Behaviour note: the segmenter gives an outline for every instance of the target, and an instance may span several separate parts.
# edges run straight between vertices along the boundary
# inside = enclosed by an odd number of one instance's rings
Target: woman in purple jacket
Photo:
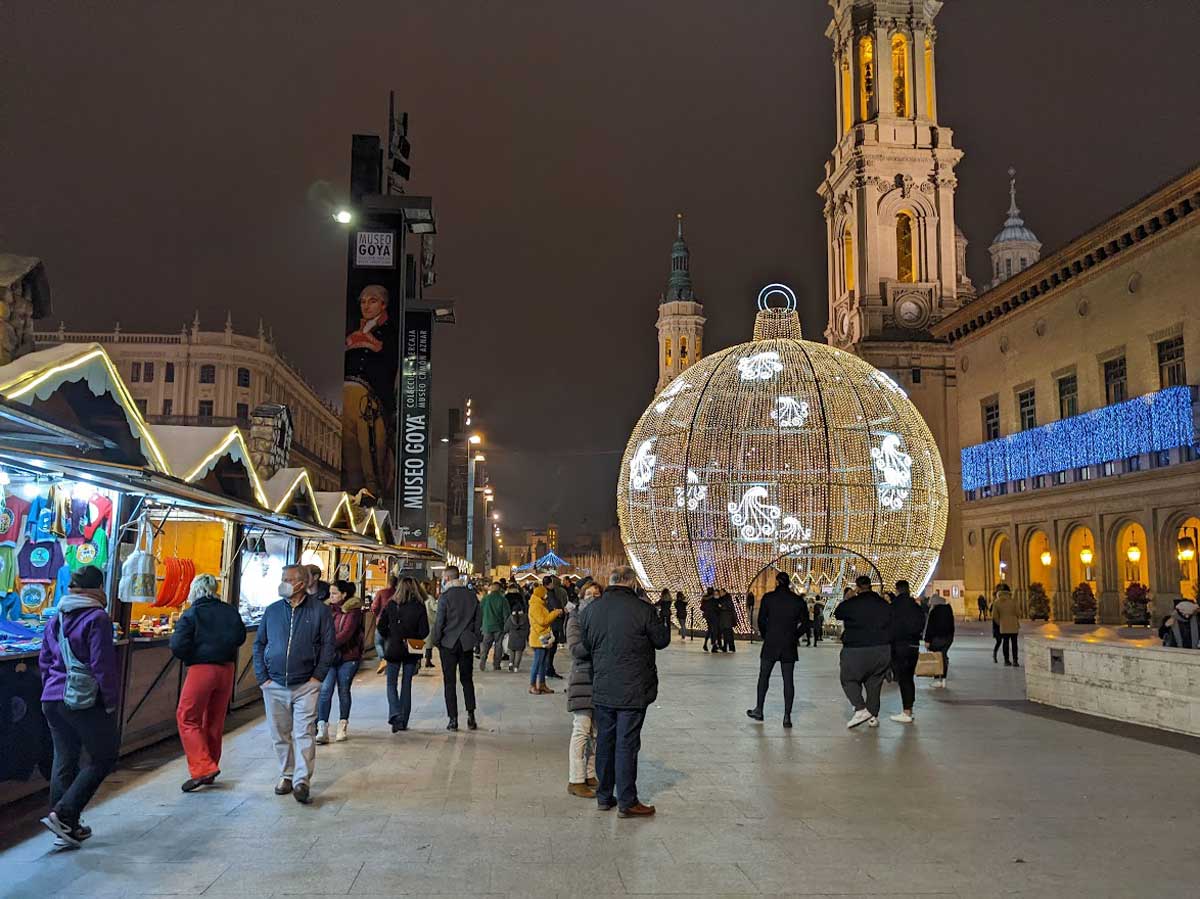
[[[116,763],[118,752],[117,710],[120,694],[120,681],[111,620],[108,614],[101,570],[85,566],[72,574],[68,594],[59,602],[59,613],[46,626],[39,659],[43,685],[42,707],[52,735],[54,757],[50,786],[51,811],[40,821],[57,836],[56,845],[76,849],[92,832],[81,823],[80,814]],[[64,701],[67,685],[67,668],[61,644],[64,632],[72,655],[92,673],[98,689],[94,704],[85,709],[69,709]],[[88,763],[80,767],[81,751],[87,752]]]

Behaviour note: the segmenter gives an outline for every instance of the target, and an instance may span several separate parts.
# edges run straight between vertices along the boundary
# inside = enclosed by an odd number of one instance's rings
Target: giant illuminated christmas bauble
[[[785,570],[813,588],[836,596],[861,573],[888,584],[904,578],[918,591],[932,578],[945,535],[948,499],[942,462],[931,433],[907,394],[893,379],[853,354],[802,339],[793,293],[783,285],[769,285],[760,296],[753,340],[712,354],[688,368],[658,394],[637,423],[623,457],[618,486],[618,517],[629,560],[647,589],[681,591],[694,602],[707,586],[721,587],[735,594],[773,584],[772,570]],[[775,295],[786,298],[785,309],[769,305]]]

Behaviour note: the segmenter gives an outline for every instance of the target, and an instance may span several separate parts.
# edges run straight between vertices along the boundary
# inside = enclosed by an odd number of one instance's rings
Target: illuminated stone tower
[[[827,224],[829,343],[854,352],[888,373],[906,390],[928,424],[940,448],[951,493],[951,522],[937,580],[961,579],[962,553],[956,515],[960,466],[953,396],[955,373],[952,350],[929,335],[929,326],[974,297],[974,287],[957,270],[966,245],[955,225],[955,167],[963,153],[954,147],[952,132],[938,121],[935,18],[943,5],[942,0],[828,0],[834,14],[826,33],[833,43],[835,98],[835,144],[819,188]]]
[[[659,375],[656,391],[660,391],[681,372],[701,358],[703,349],[703,332],[705,321],[702,304],[695,298],[690,275],[690,253],[683,234],[682,213],[677,218],[677,238],[673,245],[670,274],[666,290],[660,299],[659,314],[657,322],[658,340]]]

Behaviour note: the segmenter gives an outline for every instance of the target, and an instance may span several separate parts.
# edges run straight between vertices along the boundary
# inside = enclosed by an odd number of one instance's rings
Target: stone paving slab
[[[388,896],[822,895],[852,896],[1195,896],[1200,874],[1195,825],[1200,799],[1200,741],[1037,707],[1024,701],[1022,672],[991,663],[991,639],[967,634],[952,649],[949,689],[918,688],[917,723],[845,730],[848,708],[837,681],[837,647],[828,645],[801,651],[794,730],[783,730],[779,681],[773,685],[763,725],[747,720],[757,675],[757,645],[715,657],[678,641],[660,655],[661,698],[648,714],[640,766],[641,797],[660,809],[655,819],[623,821],[565,793],[569,719],[563,695],[528,696],[527,674],[477,673],[481,730],[446,733],[439,676],[418,677],[411,731],[393,736],[386,725],[383,679],[366,670],[357,679],[349,742],[319,747],[312,807],[272,795],[275,763],[261,719],[228,734],[219,786],[190,795],[178,789],[187,772],[181,759],[126,763],[85,814],[97,835],[79,852],[54,853],[33,809],[0,825],[0,896]],[[899,710],[896,689],[886,688],[884,714]]]

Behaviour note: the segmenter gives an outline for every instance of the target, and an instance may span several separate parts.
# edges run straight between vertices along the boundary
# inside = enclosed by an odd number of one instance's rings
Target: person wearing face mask
[[[280,778],[275,788],[276,795],[291,794],[301,804],[311,803],[310,784],[315,758],[315,725],[321,684],[331,668],[336,650],[333,618],[328,606],[313,593],[308,592],[309,572],[301,564],[284,567],[278,591],[280,599],[265,610],[253,648],[253,662],[256,679],[263,693],[267,723],[280,765]]]

